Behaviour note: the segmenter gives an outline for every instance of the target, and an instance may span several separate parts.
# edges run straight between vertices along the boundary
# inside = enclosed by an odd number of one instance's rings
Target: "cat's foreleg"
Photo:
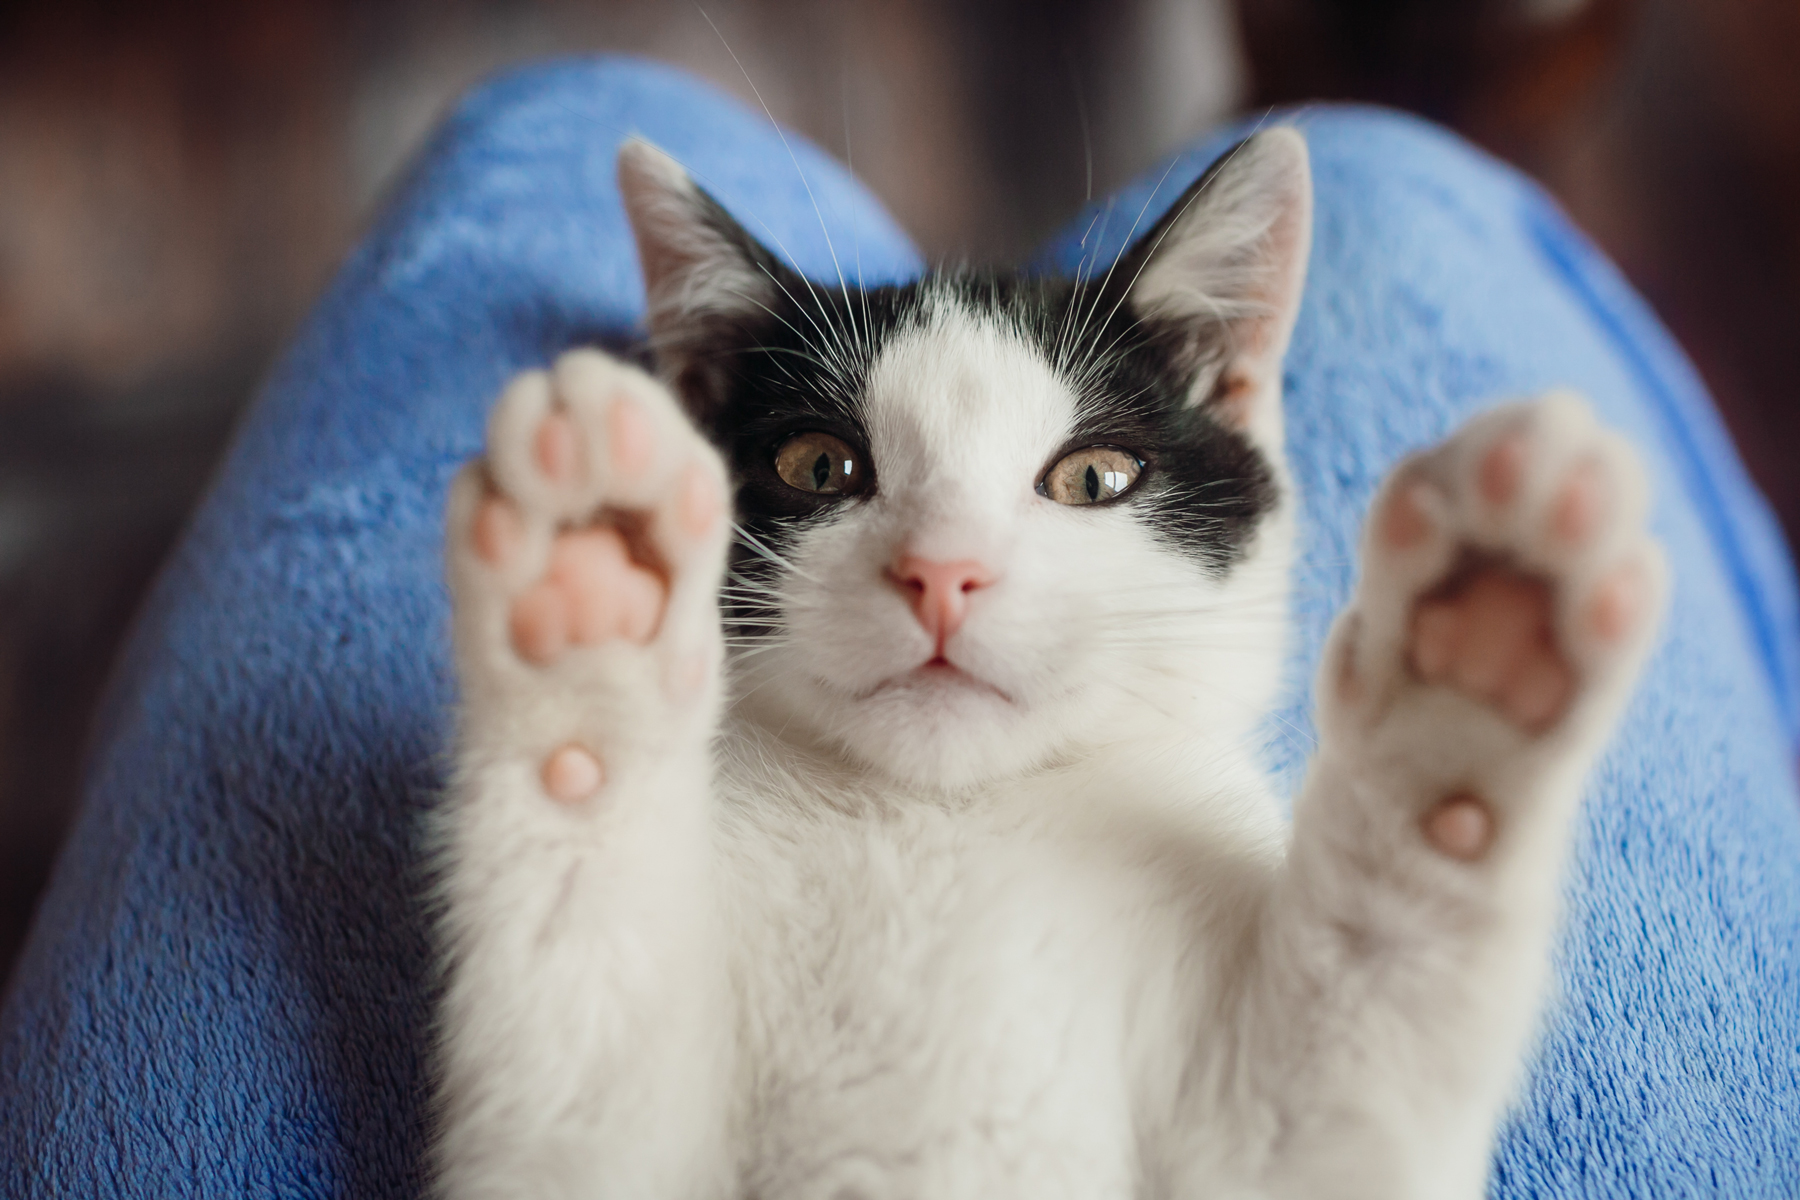
[[[1265,925],[1266,971],[1250,1009],[1281,1130],[1270,1166],[1275,1195],[1474,1198],[1483,1192],[1495,1125],[1528,1044],[1543,990],[1570,825],[1585,775],[1611,733],[1658,627],[1667,585],[1662,555],[1645,531],[1646,487],[1638,460],[1622,439],[1598,426],[1583,401],[1559,392],[1479,416],[1440,447],[1405,462],[1381,489],[1365,531],[1363,579],[1328,641],[1317,694],[1321,745],[1296,806],[1291,855]]]
[[[465,468],[452,488],[446,546],[462,702],[452,784],[439,827],[441,940],[446,969],[439,1023],[437,1185],[441,1196],[704,1196],[721,1191],[731,1038],[712,874],[710,744],[718,718],[722,640],[717,598],[730,526],[724,467],[663,387],[637,369],[585,350],[515,380],[492,414],[486,458]]]

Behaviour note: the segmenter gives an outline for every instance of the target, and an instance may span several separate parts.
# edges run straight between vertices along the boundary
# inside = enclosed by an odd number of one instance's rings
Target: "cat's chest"
[[[784,1195],[1129,1195],[1136,1168],[1132,1115],[1141,1089],[1131,1064],[1143,1041],[1174,1041],[1145,1028],[1144,992],[1175,986],[1156,963],[1176,961],[1171,922],[1147,875],[1109,847],[1071,841],[1033,821],[926,810],[878,821],[816,814],[807,819],[772,818],[741,829],[732,852],[734,973],[743,1033],[745,1103],[757,1190]]]

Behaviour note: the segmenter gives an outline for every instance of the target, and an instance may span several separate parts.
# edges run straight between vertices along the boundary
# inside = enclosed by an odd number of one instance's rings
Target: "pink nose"
[[[907,555],[898,559],[890,569],[890,576],[906,597],[922,627],[933,636],[940,650],[965,620],[969,594],[994,582],[994,576],[983,564],[975,560],[943,562]]]

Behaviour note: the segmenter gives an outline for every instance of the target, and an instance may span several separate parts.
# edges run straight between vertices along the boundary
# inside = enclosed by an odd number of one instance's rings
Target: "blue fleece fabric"
[[[419,821],[441,782],[450,700],[440,505],[455,465],[479,451],[484,410],[506,377],[580,341],[626,344],[641,318],[641,284],[612,179],[616,143],[636,131],[667,147],[758,234],[815,277],[837,278],[814,199],[845,273],[872,281],[916,272],[917,256],[871,199],[822,155],[789,137],[805,179],[768,123],[665,69],[612,59],[549,66],[501,79],[461,106],[277,368],[142,616],[100,724],[81,811],[0,1019],[0,1194],[7,1196],[397,1196],[417,1191],[426,1120],[421,1069],[431,986],[419,903]],[[1592,785],[1570,880],[1570,924],[1558,953],[1563,985],[1499,1152],[1494,1194],[1509,1197],[1770,1197],[1800,1194],[1800,827],[1792,769],[1796,711],[1796,597],[1786,552],[1688,365],[1617,275],[1528,183],[1441,133],[1389,113],[1323,109],[1300,118],[1313,147],[1319,211],[1311,280],[1288,368],[1291,456],[1306,501],[1292,701],[1270,757],[1291,779],[1308,727],[1304,684],[1329,616],[1348,594],[1359,513],[1384,469],[1494,397],[1572,383],[1645,449],[1661,491],[1655,522],[1676,567],[1671,631]],[[1046,262],[1105,262],[1140,213],[1148,224],[1223,145],[1212,140],[1077,224]]]

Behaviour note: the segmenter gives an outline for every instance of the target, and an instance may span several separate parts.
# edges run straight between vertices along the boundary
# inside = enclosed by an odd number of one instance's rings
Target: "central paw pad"
[[[1556,642],[1551,588],[1545,583],[1500,566],[1475,571],[1442,593],[1420,600],[1413,613],[1408,665],[1424,683],[1445,684],[1492,704],[1518,725],[1534,732],[1547,728],[1562,711],[1574,686],[1574,674]]]
[[[522,658],[542,666],[555,661],[569,644],[592,645],[616,638],[643,644],[651,638],[661,617],[668,592],[660,573],[633,560],[623,535],[614,526],[599,524],[556,534],[546,575],[514,600],[509,618],[513,645]]]

